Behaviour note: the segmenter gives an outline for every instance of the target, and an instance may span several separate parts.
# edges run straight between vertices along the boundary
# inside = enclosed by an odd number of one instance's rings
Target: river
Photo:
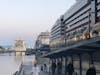
[[[22,56],[24,57],[20,56],[21,57],[17,56],[18,57],[11,55],[13,56],[5,55],[0,55],[0,75],[13,75],[14,72],[18,70],[21,63],[22,62],[27,62],[34,61],[34,57],[36,56],[32,55],[34,56]]]

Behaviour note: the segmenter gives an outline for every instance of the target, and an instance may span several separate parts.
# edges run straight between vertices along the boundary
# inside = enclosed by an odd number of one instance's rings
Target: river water
[[[0,55],[0,75],[13,75],[14,72],[18,70],[21,63],[24,62],[30,62],[34,61],[35,56],[34,55],[32,56],[22,56],[24,57],[20,56],[15,56],[11,55],[13,56],[5,55]]]

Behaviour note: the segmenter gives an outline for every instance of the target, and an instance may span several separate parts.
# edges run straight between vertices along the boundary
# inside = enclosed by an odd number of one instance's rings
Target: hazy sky
[[[46,31],[48,30],[49,32],[51,28],[57,19],[58,17],[59,19],[60,15],[64,14],[70,7],[71,6],[75,3],[75,0],[0,0],[0,45],[13,45],[15,39],[22,38],[26,40],[26,44],[31,45],[33,45],[35,41],[37,36],[40,32]]]

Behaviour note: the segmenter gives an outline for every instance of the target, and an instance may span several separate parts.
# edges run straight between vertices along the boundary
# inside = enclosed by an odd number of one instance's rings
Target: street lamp
[[[63,14],[60,18],[61,22],[61,27],[62,31],[61,29],[62,33],[61,35],[63,36],[63,40],[64,42],[63,43],[65,48],[66,44],[66,33],[64,21],[64,16]]]
[[[89,40],[90,38],[90,33],[91,29],[90,31],[91,25],[90,27],[91,23],[90,16],[91,16],[91,12],[89,12],[89,16],[88,14],[89,20],[88,30],[89,36]]]
[[[88,0],[88,3],[91,7],[90,7],[89,15],[88,15],[88,18],[89,18],[88,32],[89,34],[88,34],[88,38],[91,38],[91,35],[90,32],[91,32],[91,26],[93,26],[97,22],[97,0]],[[91,17],[91,18],[90,17]],[[93,28],[93,27],[92,27]]]
[[[89,12],[88,19],[89,17],[89,21],[88,30],[88,34],[89,38],[88,36],[89,40],[91,37],[90,32],[91,34],[91,23],[92,19],[91,18],[91,14],[95,14],[95,12]]]

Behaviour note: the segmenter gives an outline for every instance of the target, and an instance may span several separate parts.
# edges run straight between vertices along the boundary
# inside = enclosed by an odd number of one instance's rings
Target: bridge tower
[[[17,39],[19,40],[15,40],[15,48],[16,54],[15,52],[16,56],[24,56],[25,54],[24,50],[25,51],[26,51],[26,47],[25,43],[23,39]]]

